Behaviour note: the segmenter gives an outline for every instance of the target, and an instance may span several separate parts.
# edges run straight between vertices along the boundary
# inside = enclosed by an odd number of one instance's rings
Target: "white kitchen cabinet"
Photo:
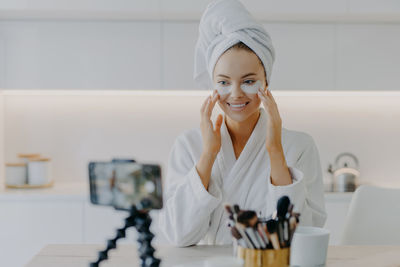
[[[170,0],[166,1],[164,0],[160,0],[160,4],[161,18],[164,19],[178,20],[176,19],[185,20],[200,20],[201,15],[207,6],[212,0]]]
[[[400,2],[396,0],[348,0],[348,12],[352,14],[356,14],[358,15],[363,14],[367,14],[366,15],[374,13],[387,14],[399,14],[400,12]]]
[[[181,23],[165,22],[162,24],[163,36],[163,43],[162,52],[163,58],[162,67],[163,65],[162,74],[163,89],[170,89],[174,90],[179,89],[200,89],[200,87],[196,85],[193,79],[194,63],[194,55],[195,47],[198,36],[198,23],[192,22]]]
[[[4,42],[5,49],[4,60],[1,64],[5,64],[6,70],[3,84],[5,88],[14,89],[150,89],[160,88],[161,84],[160,64],[161,60],[161,22],[139,22],[135,21],[123,22],[116,21],[112,22],[102,21],[23,20],[15,21],[0,21],[0,35]]]
[[[129,213],[124,211],[118,211],[111,207],[103,206],[98,206],[88,203],[84,203],[84,227],[83,238],[84,242],[89,244],[98,243],[106,245],[106,240],[113,239],[116,235],[116,229],[124,227],[124,219],[128,217]],[[136,232],[134,228],[130,228],[127,232],[127,237],[118,241],[118,243],[132,243],[136,241]]]
[[[289,20],[291,16],[295,19],[296,15],[300,17],[305,15],[312,16],[312,15],[319,16],[327,16],[335,14],[346,14],[347,10],[347,0],[326,1],[314,0],[246,0],[242,0],[242,1],[253,15],[258,18],[262,19],[269,20],[272,14],[274,18],[279,20],[278,14]]]
[[[400,24],[360,24],[344,25],[337,25],[336,49],[337,51],[335,67],[335,72],[337,76],[337,89],[342,90],[376,90],[380,91],[399,90],[400,78],[400,67],[398,63],[400,60],[400,54],[398,49],[400,46]]]
[[[115,0],[111,1],[105,0],[35,0],[31,1],[23,0],[2,0],[0,3],[0,17],[7,18],[16,18],[20,19],[33,18],[45,18],[84,19],[90,18],[93,19],[110,19],[121,18],[130,19],[134,18],[141,19],[155,19],[160,17],[160,0]]]
[[[0,266],[15,267],[22,266],[44,246],[51,243],[83,243],[83,202],[69,201],[49,199],[45,200],[26,199],[20,200],[16,199],[8,200],[2,197],[0,201]]]
[[[271,37],[276,52],[276,56],[271,78],[271,86],[272,90],[286,90],[289,88],[292,90],[333,90],[335,86],[334,67],[335,56],[334,37],[334,32],[335,26],[332,24],[300,24],[278,23],[266,23],[264,27]]]

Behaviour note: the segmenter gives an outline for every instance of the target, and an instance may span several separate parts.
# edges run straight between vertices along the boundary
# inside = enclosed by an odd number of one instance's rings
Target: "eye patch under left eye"
[[[251,84],[243,84],[241,85],[241,89],[245,92],[251,94],[257,94],[258,90],[258,89],[262,87],[261,81],[259,80],[258,79],[255,83]]]

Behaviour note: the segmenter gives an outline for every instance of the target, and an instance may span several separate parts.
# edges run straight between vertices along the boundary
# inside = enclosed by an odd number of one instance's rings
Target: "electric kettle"
[[[332,174],[332,191],[337,192],[352,192],[356,189],[360,175],[359,168],[359,163],[357,157],[350,153],[346,152],[338,155],[336,158],[334,165],[330,164],[328,170],[328,172]]]

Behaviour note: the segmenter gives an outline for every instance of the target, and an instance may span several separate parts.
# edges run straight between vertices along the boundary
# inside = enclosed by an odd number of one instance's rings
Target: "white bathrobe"
[[[239,204],[242,209],[249,209],[261,212],[263,216],[269,216],[276,208],[276,202],[282,195],[288,195],[294,206],[294,210],[300,212],[300,225],[323,226],[326,219],[323,190],[322,174],[318,151],[312,137],[304,133],[282,129],[282,144],[287,164],[293,180],[292,184],[284,186],[276,186],[270,183],[270,159],[265,145],[267,129],[267,115],[264,109],[260,107],[260,117],[238,160],[235,156],[230,136],[224,120],[221,127],[221,148],[213,165],[208,192],[204,187],[196,169],[196,165],[202,152],[202,140],[200,128],[188,130],[177,137],[170,153],[166,178],[164,182],[164,206],[159,215],[159,226],[168,241],[177,246],[187,246],[197,244],[232,244],[232,236],[226,223],[228,216],[224,208],[224,203]]]

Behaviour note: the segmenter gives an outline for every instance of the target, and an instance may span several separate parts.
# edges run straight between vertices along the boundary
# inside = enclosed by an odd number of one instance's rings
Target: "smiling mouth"
[[[251,102],[247,102],[240,104],[232,104],[228,102],[227,103],[228,105],[234,108],[240,108],[245,106],[249,104]]]

